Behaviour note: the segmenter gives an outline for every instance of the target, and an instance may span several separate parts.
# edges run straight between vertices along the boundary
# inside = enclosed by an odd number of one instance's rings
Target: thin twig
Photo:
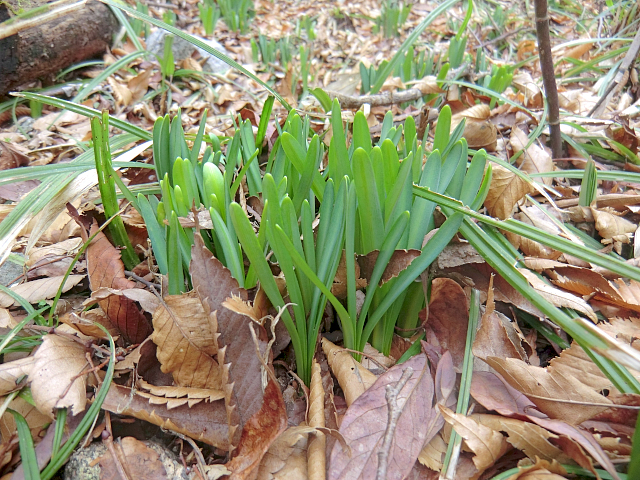
[[[612,82],[610,83],[605,92],[599,99],[587,115],[587,117],[591,117],[609,96],[616,86],[618,86],[622,80],[624,75],[630,67],[640,50],[640,29],[636,34],[632,43]]]
[[[394,433],[397,426],[397,422],[403,410],[404,405],[399,407],[397,400],[400,392],[411,378],[413,371],[412,367],[407,367],[403,372],[401,377],[395,385],[387,385],[385,388],[386,392],[385,397],[388,404],[388,420],[381,447],[378,453],[378,464],[376,476],[376,480],[387,480],[387,473],[389,456],[393,442]]]
[[[396,92],[391,91],[370,95],[355,96],[342,94],[341,93],[328,91],[328,95],[333,99],[337,98],[342,108],[358,108],[365,104],[373,106],[383,106],[408,102],[416,100],[426,95],[421,89],[415,87],[404,91]]]

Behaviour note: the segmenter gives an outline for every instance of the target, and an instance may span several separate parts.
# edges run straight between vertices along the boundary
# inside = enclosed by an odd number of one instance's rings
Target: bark
[[[32,27],[0,40],[0,96],[4,95],[21,85],[57,72],[77,62],[102,54],[110,46],[113,34],[118,29],[118,22],[107,6],[94,0],[89,0],[84,6],[61,17]],[[0,0],[0,22],[8,19],[23,6],[21,0]],[[29,7],[33,8],[49,3],[45,0],[35,0]]]

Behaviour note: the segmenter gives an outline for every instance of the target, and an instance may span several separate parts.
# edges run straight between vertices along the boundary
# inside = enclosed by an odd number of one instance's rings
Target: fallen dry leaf
[[[116,463],[120,461],[127,474],[133,478],[144,480],[161,480],[168,479],[167,473],[160,458],[160,454],[142,442],[132,437],[126,437],[113,442],[118,458],[115,460],[109,451],[100,458],[100,480],[117,480],[121,479],[120,471]]]
[[[340,427],[340,432],[353,453],[348,451],[339,443],[334,444],[332,452],[328,476],[329,480],[346,479],[366,479],[375,478],[378,464],[378,453],[383,447],[383,440],[388,422],[388,405],[385,396],[386,387],[396,385],[405,371],[411,367],[411,376],[398,395],[398,407],[400,411],[388,452],[388,478],[404,478],[411,470],[424,444],[426,432],[426,424],[434,413],[432,408],[433,388],[433,381],[429,373],[426,355],[420,354],[400,365],[396,365],[383,374],[370,389],[365,392],[349,407]]]
[[[154,330],[152,336],[153,341],[157,346],[157,356],[162,366],[162,372],[172,373],[174,380],[178,386],[213,389],[221,389],[221,378],[218,364],[213,357],[217,352],[217,345],[215,337],[215,321],[212,315],[207,315],[198,296],[194,293],[172,296],[166,296],[163,302],[153,315]]]
[[[514,206],[527,194],[533,193],[535,190],[532,185],[521,178],[514,173],[499,165],[493,165],[492,176],[489,192],[485,200],[484,204],[490,214],[495,217],[502,220],[511,217]]]
[[[10,290],[30,303],[37,303],[43,300],[55,297],[64,279],[64,275],[54,277],[44,278],[23,283],[10,288]],[[62,291],[67,292],[85,278],[85,275],[70,275],[65,282]],[[0,307],[4,308],[19,305],[11,296],[3,292],[0,292]]]
[[[38,409],[53,420],[56,409],[70,407],[75,416],[84,410],[87,401],[86,392],[86,377],[82,372],[87,365],[84,346],[66,337],[53,334],[43,336],[43,341],[34,356],[34,362],[29,379],[33,399]]]
[[[473,462],[479,473],[481,473],[496,462],[509,448],[508,443],[504,437],[500,432],[478,423],[473,418],[458,414],[443,406],[439,407],[445,419],[465,441],[469,449],[474,453]]]

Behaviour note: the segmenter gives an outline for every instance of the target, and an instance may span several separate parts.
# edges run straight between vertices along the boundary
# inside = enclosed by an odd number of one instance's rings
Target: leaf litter
[[[90,219],[79,228],[68,214],[57,215],[68,200],[90,218],[101,218],[91,188],[96,179],[85,179],[59,200],[55,216],[22,225],[10,247],[19,253],[29,244],[24,273],[5,285],[33,306],[43,305],[62,291],[58,327],[37,328],[31,321],[16,337],[31,348],[5,354],[0,370],[0,384],[9,407],[22,415],[37,440],[60,407],[80,415],[100,381],[105,360],[101,324],[118,339],[118,381],[110,387],[102,408],[115,416],[196,439],[210,466],[225,464],[234,478],[374,478],[384,461],[387,478],[436,478],[441,471],[453,428],[464,440],[456,478],[488,478],[501,469],[517,469],[509,479],[568,478],[564,465],[578,465],[599,477],[602,468],[617,479],[613,462],[628,461],[637,412],[615,406],[638,406],[637,395],[621,395],[584,350],[557,328],[527,299],[505,281],[463,241],[449,245],[427,273],[432,277],[428,306],[421,312],[421,330],[407,341],[397,336],[389,362],[368,361],[373,373],[338,344],[340,338],[329,331],[318,343],[310,391],[291,374],[291,356],[279,355],[289,341],[272,337],[278,326],[263,319],[277,316],[263,294],[242,289],[196,234],[191,266],[193,292],[171,296],[157,293],[164,280],[153,272],[151,256],[133,272],[126,272],[118,250],[107,236],[98,232],[68,278],[63,278],[81,244],[98,231]],[[637,252],[638,184],[604,175],[592,204],[578,206],[580,185],[570,179],[570,166],[582,168],[589,153],[597,157],[599,172],[637,171],[637,72],[612,109],[618,113],[590,119],[588,114],[598,98],[592,85],[574,78],[607,50],[579,34],[572,17],[552,12],[557,39],[576,40],[576,46],[559,45],[554,51],[562,108],[572,115],[561,127],[570,140],[567,160],[555,161],[540,140],[529,141],[542,116],[543,100],[538,60],[522,63],[504,95],[510,101],[489,108],[488,96],[453,84],[445,91],[433,81],[429,94],[442,94],[453,111],[452,126],[465,119],[464,137],[471,148],[485,148],[502,161],[513,160],[527,178],[496,162],[485,207],[488,214],[502,220],[516,218],[562,236],[569,236],[548,217],[555,215],[598,237],[603,251]],[[260,35],[312,46],[312,83],[338,95],[357,97],[359,61],[369,67],[389,58],[432,6],[432,2],[415,2],[396,39],[374,32],[380,5],[376,2],[257,2],[249,35],[236,34],[219,21],[215,35],[232,57],[250,67],[295,105],[313,114],[310,126],[330,141],[331,134],[318,104],[301,94],[305,84],[280,65],[254,61],[250,41]],[[159,116],[180,111],[186,133],[194,135],[205,108],[209,110],[204,132],[220,136],[233,134],[235,113],[256,125],[267,93],[252,80],[231,70],[211,76],[174,77],[171,98],[147,95],[159,89],[164,81],[157,61],[139,56],[101,82],[83,104],[98,110],[108,107],[114,115],[150,131]],[[639,351],[639,284],[510,232],[507,240],[526,255],[520,269],[530,284],[554,305],[570,309],[596,322],[613,340]],[[83,152],[82,142],[91,138],[86,117],[44,106],[44,116],[33,122],[26,107],[18,105],[14,124],[0,112],[0,170],[67,163]],[[478,27],[467,50],[481,45],[493,55],[506,45],[523,61],[537,51],[526,31],[534,22],[508,9],[503,29],[481,9],[471,19]],[[146,445],[123,432],[120,460],[105,455],[100,462],[103,478],[117,478],[115,461],[123,462],[134,478],[162,478],[163,468]],[[472,409],[456,413],[459,378],[465,356],[470,288],[479,289],[486,304],[473,346]],[[437,19],[420,39],[427,50],[444,53],[465,10],[458,4],[448,16]],[[15,421],[5,412],[0,423],[0,464],[6,473],[19,458]],[[194,1],[178,9],[149,1],[149,14],[177,13],[182,29],[205,36]],[[30,314],[12,296],[0,291],[2,327],[7,333]],[[371,106],[366,123],[374,130],[387,110],[398,120],[422,113],[414,105]],[[38,183],[25,183],[13,191],[0,184],[0,220]],[[398,276],[420,252],[396,251],[380,285]],[[368,284],[378,251],[357,258],[359,289]],[[121,175],[129,187],[153,181],[147,170],[129,167]],[[104,56],[104,68],[136,50],[128,40]],[[395,363],[423,331],[422,352],[403,363]],[[410,84],[396,77],[385,82],[383,92],[409,91]],[[199,59],[186,58],[179,67],[201,73]],[[100,76],[102,67],[81,70],[75,74],[86,79]],[[266,144],[272,149],[279,128],[269,123]],[[129,221],[141,229],[139,252],[147,251],[143,221]],[[336,293],[348,280],[339,270],[333,285]],[[32,398],[10,395],[27,384]],[[548,207],[541,217],[531,197]],[[300,26],[310,20],[315,39]],[[135,160],[151,162],[148,149]],[[99,306],[85,311],[83,301]],[[40,334],[39,346],[27,343]]]

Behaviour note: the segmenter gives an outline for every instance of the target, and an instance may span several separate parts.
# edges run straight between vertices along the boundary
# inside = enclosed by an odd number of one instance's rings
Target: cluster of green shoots
[[[160,272],[168,276],[169,293],[178,294],[190,288],[188,269],[194,232],[180,223],[194,209],[208,212],[211,223],[200,231],[206,244],[244,288],[253,288],[258,282],[276,308],[284,309],[282,318],[292,338],[300,377],[309,382],[312,360],[327,302],[336,310],[347,348],[362,351],[367,341],[388,355],[395,329],[414,330],[425,301],[421,283],[415,281],[459,229],[455,222],[446,221],[423,249],[423,238],[435,227],[433,216],[435,202],[413,197],[413,183],[460,200],[474,208],[482,204],[490,175],[484,175],[486,154],[479,152],[467,166],[468,150],[462,135],[463,125],[450,132],[450,109],[443,108],[432,151],[426,156],[412,116],[401,126],[394,126],[390,113],[384,118],[380,138],[374,145],[364,113],[357,112],[352,127],[352,140],[349,144],[337,100],[330,105],[332,136],[327,154],[319,137],[311,132],[309,120],[291,111],[262,171],[257,164],[271,106],[270,101],[263,113],[256,138],[248,121],[240,124],[223,153],[218,137],[205,137],[203,121],[190,149],[178,119],[160,118],[154,127],[154,156],[162,197],[138,195],[137,202],[146,224]],[[379,252],[372,275],[364,291],[364,304],[357,310],[356,256]],[[238,200],[239,188],[244,180],[250,195],[261,195],[264,205],[257,232]],[[382,276],[397,249],[420,249],[420,255],[396,277],[382,283]],[[343,301],[335,297],[331,290],[341,259],[345,259],[347,295]],[[267,258],[277,265],[286,281],[286,296],[281,295]],[[201,159],[199,155],[203,141],[209,143]]]

